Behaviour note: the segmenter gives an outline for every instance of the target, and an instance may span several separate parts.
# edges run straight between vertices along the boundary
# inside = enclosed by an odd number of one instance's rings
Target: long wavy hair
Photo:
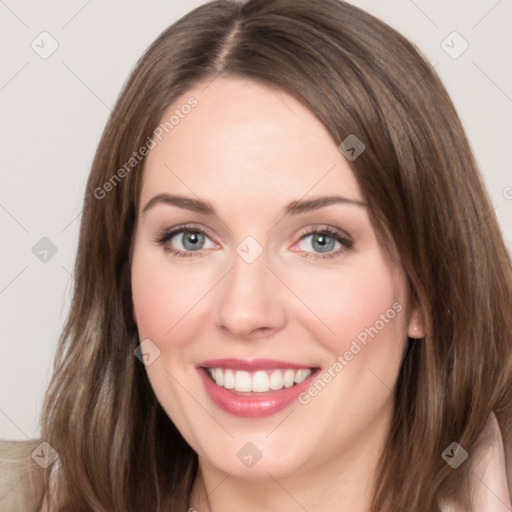
[[[424,340],[409,339],[396,387],[394,415],[385,449],[379,462],[372,510],[395,512],[440,511],[440,500],[452,500],[470,506],[470,463],[453,470],[440,455],[455,440],[472,455],[491,412],[495,412],[510,460],[512,437],[512,268],[493,209],[456,111],[436,72],[411,43],[389,26],[352,5],[336,0],[214,0],[192,11],[164,31],[139,60],[120,95],[101,138],[87,183],[74,276],[74,293],[71,308],[61,336],[41,418],[42,438],[59,453],[58,479],[63,498],[58,511],[142,511],[187,510],[189,494],[198,468],[197,457],[157,401],[142,364],[133,354],[140,341],[132,313],[130,266],[144,164],[143,158],[115,183],[111,179],[151,137],[168,105],[194,85],[209,83],[220,75],[249,79],[289,93],[309,108],[326,127],[337,146],[353,133],[365,144],[365,151],[351,163],[381,245],[403,267],[426,328]]]

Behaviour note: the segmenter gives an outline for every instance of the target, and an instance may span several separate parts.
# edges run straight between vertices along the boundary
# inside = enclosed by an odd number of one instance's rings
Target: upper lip
[[[254,359],[248,360],[232,358],[225,358],[223,359],[219,359],[207,360],[199,363],[197,366],[207,368],[221,368],[238,370],[253,371],[269,369],[291,368],[294,369],[304,369],[317,368],[313,365],[305,364],[287,361],[270,359]]]

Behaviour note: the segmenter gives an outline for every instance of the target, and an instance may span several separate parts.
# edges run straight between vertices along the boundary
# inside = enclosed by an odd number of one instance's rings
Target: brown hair
[[[373,225],[385,248],[396,248],[395,254],[407,276],[425,324],[425,339],[409,340],[396,387],[396,403],[389,438],[379,465],[373,505],[374,511],[439,511],[439,500],[457,499],[469,507],[469,463],[452,470],[441,457],[443,450],[455,440],[471,455],[492,411],[496,414],[508,451],[512,443],[512,269],[497,221],[454,106],[434,70],[407,40],[384,23],[352,5],[336,0],[251,0],[244,2],[217,0],[198,7],[167,29],[143,55],[126,83],[106,127],[95,156],[86,191],[75,272],[74,297],[55,360],[55,369],[42,412],[42,436],[59,454],[62,488],[67,496],[59,510],[94,511],[186,510],[198,459],[157,402],[141,362],[133,355],[139,340],[131,309],[130,260],[144,161],[140,161],[104,198],[95,193],[142,147],[158,125],[166,108],[180,95],[199,83],[207,83],[220,75],[243,77],[288,92],[307,106],[328,129],[336,145],[353,133],[365,144],[365,150],[351,165],[369,209]]]

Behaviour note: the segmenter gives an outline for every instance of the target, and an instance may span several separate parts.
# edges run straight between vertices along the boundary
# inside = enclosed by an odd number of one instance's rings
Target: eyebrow
[[[211,215],[216,215],[215,209],[209,202],[184,196],[162,193],[153,197],[145,206],[142,211],[143,214],[158,205],[169,205],[176,206],[191,211],[202,214]],[[335,204],[343,204],[354,205],[365,208],[366,204],[361,201],[340,196],[323,196],[305,200],[295,200],[286,205],[283,211],[283,216],[290,216],[302,214]]]

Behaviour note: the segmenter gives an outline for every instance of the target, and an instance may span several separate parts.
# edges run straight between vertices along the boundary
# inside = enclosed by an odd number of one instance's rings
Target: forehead
[[[307,195],[339,194],[352,199],[361,200],[359,188],[352,170],[325,127],[308,108],[287,93],[245,80],[233,78],[218,78],[211,83],[198,85],[177,98],[162,116],[160,140],[154,137],[155,145],[146,158],[141,196],[141,206],[154,195],[163,192],[194,194],[207,199],[214,204],[231,204],[245,209],[278,206]],[[198,103],[192,108],[181,108],[193,97]],[[173,124],[168,122],[174,114]]]

